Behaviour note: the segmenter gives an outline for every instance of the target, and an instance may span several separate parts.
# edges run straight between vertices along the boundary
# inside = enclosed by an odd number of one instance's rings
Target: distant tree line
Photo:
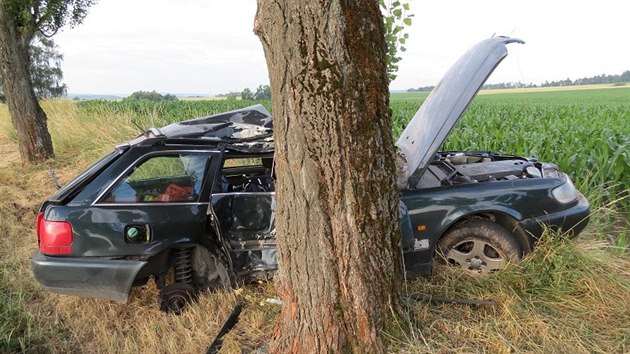
[[[424,87],[415,88],[411,88],[406,91],[408,92],[430,92],[436,86],[422,86]]]
[[[481,88],[486,90],[497,89],[524,88],[545,87],[571,86],[580,85],[603,84],[630,83],[630,69],[618,75],[608,75],[604,74],[591,77],[572,80],[568,78],[564,80],[552,81],[551,82],[547,81],[541,84],[530,83],[526,84],[521,82],[508,82],[493,84],[486,84]],[[427,92],[432,90],[435,86],[424,86],[416,89],[414,88],[408,89],[407,92]]]
[[[248,88],[244,89],[241,94],[241,100],[271,100],[271,90],[269,85],[259,85],[255,92],[253,92]]]
[[[269,85],[259,85],[255,92],[248,88],[245,88],[242,92],[235,91],[219,94],[215,97],[224,97],[228,99],[238,99],[255,101],[258,100],[271,100],[271,90]]]
[[[243,92],[237,91],[229,91],[231,92],[218,94],[217,93],[216,97],[224,97],[228,99],[236,99],[241,97],[241,93]]]
[[[154,90],[152,91],[138,91],[134,92],[122,100],[140,100],[161,101],[174,101],[178,100],[176,96],[171,94],[167,94],[163,95]]]

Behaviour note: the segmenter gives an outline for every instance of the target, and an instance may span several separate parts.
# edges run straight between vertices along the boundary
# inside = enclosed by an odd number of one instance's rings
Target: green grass
[[[4,268],[0,268],[0,300],[0,335],[0,352],[13,352],[22,351],[31,346],[31,342],[33,322],[32,318],[24,310],[24,305],[28,294],[22,287],[11,282],[8,269]]]
[[[145,129],[151,127],[160,127],[174,122],[221,113],[249,106],[255,104],[260,103],[270,110],[271,102],[267,101],[257,102],[259,101],[235,100],[188,100],[166,101],[133,100],[113,101],[101,100],[81,101],[77,104],[79,109],[83,114],[100,116],[133,115],[133,124]]]
[[[439,352],[452,350],[460,352],[626,352],[630,347],[630,311],[630,282],[626,259],[610,255],[593,243],[578,243],[558,235],[552,238],[548,233],[535,250],[522,262],[496,274],[492,277],[478,278],[463,277],[451,268],[439,267],[432,278],[411,283],[408,291],[452,298],[493,300],[497,304],[493,306],[476,306],[456,304],[442,304],[408,303],[410,315],[425,326],[419,327],[398,344],[402,352]]]
[[[630,352],[630,261],[628,249],[628,138],[630,134],[630,88],[615,89],[535,92],[520,94],[497,93],[479,96],[446,143],[446,149],[500,150],[510,153],[536,156],[543,161],[556,162],[569,173],[594,206],[590,226],[577,240],[545,238],[525,261],[489,278],[470,278],[451,268],[438,268],[432,278],[415,281],[405,285],[405,291],[452,297],[494,300],[498,305],[488,307],[407,301],[407,311],[398,329],[390,329],[391,351],[419,353],[459,352]],[[63,184],[119,142],[132,139],[141,132],[135,125],[145,128],[246,106],[253,102],[224,101],[188,101],[164,104],[109,102],[43,102],[58,157],[42,166],[21,165],[6,107],[0,106],[0,246],[0,352],[204,352],[237,300],[247,302],[240,323],[225,339],[224,352],[254,351],[262,346],[272,333],[280,308],[263,303],[267,297],[276,296],[272,283],[246,287],[237,292],[229,291],[203,295],[192,310],[179,317],[164,315],[156,307],[157,289],[152,285],[134,289],[129,304],[57,295],[44,290],[34,281],[28,261],[36,247],[34,220],[38,205],[54,191],[48,168],[55,168]],[[392,94],[391,102],[394,124],[393,133],[396,137],[427,95],[426,94]]]

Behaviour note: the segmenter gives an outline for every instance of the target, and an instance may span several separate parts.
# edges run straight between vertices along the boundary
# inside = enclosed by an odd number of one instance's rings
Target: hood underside
[[[480,42],[467,51],[449,70],[429,95],[401,135],[396,144],[406,163],[402,176],[409,186],[413,186],[417,184],[440,147],[450,132],[485,81],[507,54],[506,44],[513,43],[525,43],[521,40],[507,37],[494,37]]]

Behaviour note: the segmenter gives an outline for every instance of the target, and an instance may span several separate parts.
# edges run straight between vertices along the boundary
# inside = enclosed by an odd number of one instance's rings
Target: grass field
[[[428,353],[455,352],[552,352],[630,352],[630,261],[629,244],[630,134],[630,87],[480,95],[447,141],[446,149],[498,150],[523,155],[534,155],[542,160],[555,162],[569,173],[594,206],[591,224],[577,240],[546,237],[536,251],[523,262],[489,278],[468,278],[449,268],[438,268],[431,279],[414,281],[404,286],[406,293],[420,293],[451,297],[495,300],[496,306],[478,306],[417,302],[405,298],[406,316],[400,319],[399,327],[387,329],[391,351],[396,352]],[[192,309],[179,317],[161,314],[156,307],[157,290],[151,284],[133,291],[129,305],[51,294],[41,289],[31,275],[29,259],[36,246],[34,223],[37,206],[55,190],[47,169],[55,168],[63,184],[117,143],[136,137],[142,128],[246,106],[252,102],[224,100],[210,101],[193,100],[159,105],[145,103],[52,101],[44,103],[57,155],[56,160],[37,166],[21,165],[9,116],[5,106],[0,106],[0,342],[0,352],[180,352],[189,353],[204,352],[237,301],[246,302],[240,323],[226,338],[224,352],[248,352],[260,347],[271,334],[280,308],[263,303],[266,298],[274,295],[273,283],[204,295]],[[397,136],[427,94],[394,94],[391,100],[394,122],[393,134]]]

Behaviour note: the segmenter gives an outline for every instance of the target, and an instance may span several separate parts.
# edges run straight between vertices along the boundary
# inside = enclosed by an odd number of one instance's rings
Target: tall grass
[[[78,102],[78,107],[81,111],[91,115],[104,116],[129,115],[133,116],[133,123],[143,128],[156,127],[160,127],[174,122],[221,113],[249,106],[255,104],[261,103],[269,110],[271,106],[271,101],[253,101],[229,99],[227,100],[188,100],[166,101],[133,100],[111,101],[102,100],[84,101]]]
[[[464,277],[453,268],[439,267],[431,279],[417,281],[410,285],[410,291],[453,298],[478,299],[487,299],[496,301],[495,306],[476,306],[472,305],[409,303],[409,316],[414,323],[422,323],[396,343],[402,352],[490,352],[494,353],[525,352],[551,353],[626,352],[630,349],[630,296],[630,273],[628,269],[630,262],[627,258],[612,256],[606,250],[606,245],[592,241],[574,242],[561,236],[547,234],[533,253],[522,262],[496,274],[492,277],[480,278]]]
[[[401,319],[400,329],[391,329],[390,343],[393,351],[426,353],[451,352],[630,352],[630,272],[630,261],[627,250],[629,224],[626,210],[628,184],[627,171],[628,103],[628,90],[621,99],[614,95],[602,97],[600,93],[584,94],[577,101],[564,94],[540,96],[504,95],[481,96],[447,142],[446,148],[497,150],[526,155],[534,154],[542,160],[555,162],[570,173],[580,188],[597,207],[589,228],[577,241],[546,238],[525,261],[489,278],[469,278],[452,269],[439,267],[431,279],[417,280],[406,287],[406,291],[453,297],[493,299],[498,303],[494,307],[408,302],[407,318]],[[44,103],[56,152],[56,159],[38,166],[22,165],[18,155],[10,118],[4,106],[0,106],[0,250],[0,352],[204,352],[237,300],[246,302],[240,323],[227,337],[224,346],[224,352],[255,351],[272,335],[279,307],[264,303],[265,298],[276,295],[272,283],[245,287],[237,292],[225,291],[203,295],[198,303],[181,317],[160,314],[156,305],[157,289],[151,284],[134,290],[127,305],[105,301],[57,295],[41,289],[31,275],[29,260],[37,245],[33,225],[38,205],[55,190],[47,169],[55,168],[63,184],[116,144],[138,136],[143,128],[232,109],[239,106],[211,108],[215,101],[156,108],[147,104],[142,109],[121,106],[117,103],[53,101]],[[423,96],[392,97],[395,135],[399,133],[422,101]]]

